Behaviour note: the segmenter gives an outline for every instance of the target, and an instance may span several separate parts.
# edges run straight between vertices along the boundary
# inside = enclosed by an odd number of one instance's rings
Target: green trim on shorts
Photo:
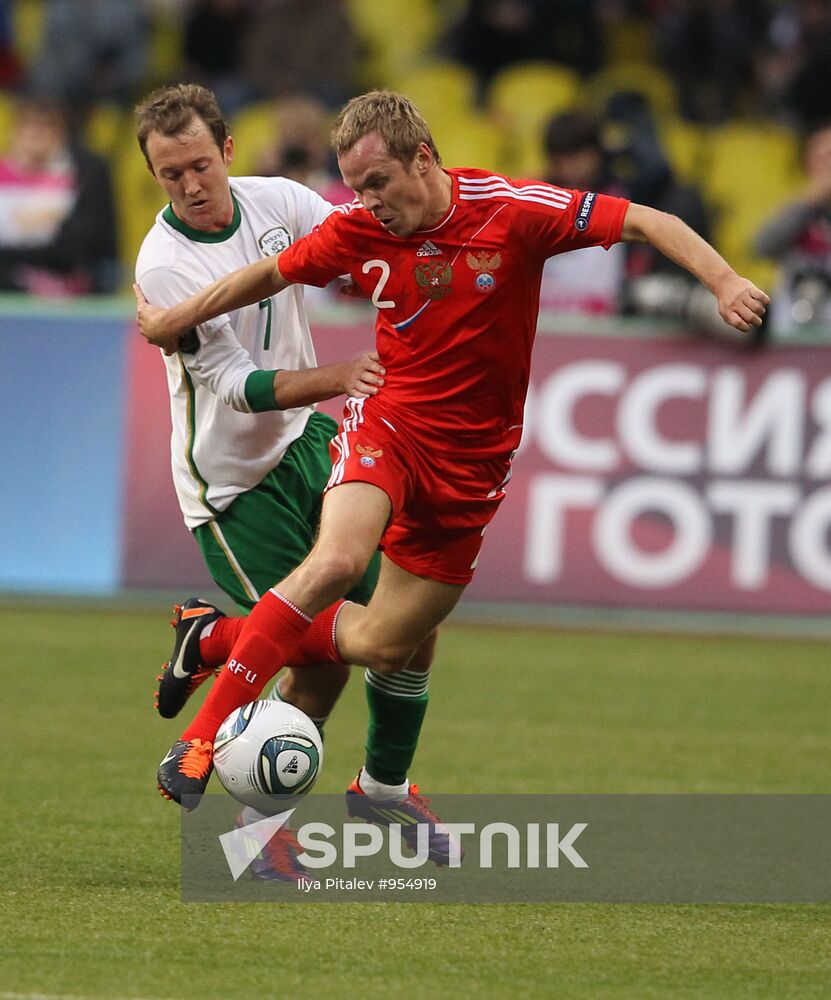
[[[311,416],[301,437],[292,443],[279,464],[257,486],[236,498],[228,509],[211,521],[196,528],[194,533],[214,581],[242,608],[250,610],[261,595],[291,572],[308,554],[317,535],[322,497],[331,469],[328,445],[337,432],[337,423],[327,415],[316,412]],[[360,603],[367,603],[377,581],[381,557],[376,553],[362,580],[347,596]]]

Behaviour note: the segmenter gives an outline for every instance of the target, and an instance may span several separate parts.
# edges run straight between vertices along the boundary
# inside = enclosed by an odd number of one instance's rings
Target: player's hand
[[[761,326],[762,320],[770,301],[768,295],[748,280],[734,273],[716,290],[719,312],[723,320],[738,331],[747,332],[753,327]]]
[[[137,300],[136,319],[141,333],[150,344],[160,347],[166,355],[171,355],[177,352],[179,341],[180,331],[171,332],[166,324],[166,317],[169,310],[150,304],[147,300],[138,284],[134,283],[133,288]]]
[[[344,392],[351,397],[361,398],[376,395],[384,383],[385,368],[380,364],[378,354],[374,352],[365,352],[353,361],[345,365],[346,370],[344,382]]]

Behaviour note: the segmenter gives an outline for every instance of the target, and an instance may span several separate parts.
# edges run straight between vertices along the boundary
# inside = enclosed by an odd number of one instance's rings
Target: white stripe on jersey
[[[333,210],[341,213],[345,215],[362,207],[361,203],[356,199],[349,203],[345,203],[334,206]]]
[[[549,186],[533,184],[522,187],[516,187],[497,178],[490,182],[475,187],[468,185],[460,180],[459,193],[461,200],[474,200],[491,199],[500,197],[546,205],[562,210],[568,207],[572,199],[571,194]]]
[[[509,181],[505,178],[497,175],[493,175],[485,178],[479,178],[459,176],[459,185],[467,185],[471,187],[485,187],[496,183],[503,184],[519,191],[527,191],[536,190],[558,195],[570,201],[572,195],[571,191],[557,187],[545,182],[533,182],[521,185]]]
[[[349,397],[346,401],[346,408],[350,411],[350,415],[344,419],[342,432],[333,439],[333,445],[340,455],[333,464],[332,469],[327,485],[327,489],[341,482],[345,465],[350,453],[348,433],[353,432],[363,423],[363,406],[366,399]]]

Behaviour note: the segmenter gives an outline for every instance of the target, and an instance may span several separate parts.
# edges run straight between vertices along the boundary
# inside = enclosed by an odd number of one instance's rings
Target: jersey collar
[[[241,209],[232,190],[231,195],[234,209],[231,223],[221,230],[215,231],[198,230],[191,227],[176,216],[170,203],[163,211],[162,217],[170,226],[178,231],[191,241],[202,243],[217,243],[224,242],[236,233],[241,223]]]
[[[458,199],[458,183],[455,174],[448,170],[444,172],[450,176],[452,184],[450,204],[446,213],[435,225],[428,228],[419,229],[414,235],[419,237],[425,234],[433,233],[444,226],[454,214],[456,210]]]

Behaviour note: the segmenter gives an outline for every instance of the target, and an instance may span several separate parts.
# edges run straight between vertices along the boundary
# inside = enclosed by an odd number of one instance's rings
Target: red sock
[[[303,667],[328,663],[345,664],[338,650],[335,639],[335,632],[337,617],[342,607],[348,602],[342,598],[317,615],[295,651],[286,665],[294,667]]]
[[[200,658],[203,665],[210,668],[220,666],[226,662],[241,632],[245,622],[245,617],[224,617],[216,620],[212,626],[208,626],[209,635],[203,634],[199,641]]]
[[[236,708],[257,698],[268,681],[281,669],[311,624],[312,619],[273,591],[269,591],[258,603],[244,622],[239,639],[232,650],[226,666],[221,672],[193,721],[180,738],[184,740],[201,739],[212,742],[221,723]]]

